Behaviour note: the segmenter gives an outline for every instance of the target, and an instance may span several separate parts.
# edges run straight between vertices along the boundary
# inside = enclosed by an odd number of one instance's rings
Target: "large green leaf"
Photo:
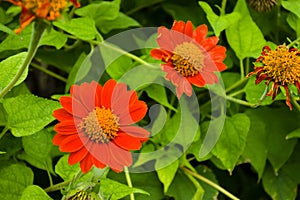
[[[17,164],[12,164],[12,165],[0,169],[0,183],[1,187],[0,188],[0,199],[10,200],[15,199],[20,199],[22,193],[25,188],[33,183],[33,173],[30,168],[26,167],[25,165]]]
[[[86,17],[82,18],[75,18],[68,21],[61,20],[53,22],[53,25],[75,36],[79,39],[84,40],[93,40],[97,34],[99,34],[95,26],[95,23],[93,19]]]
[[[222,163],[229,171],[233,170],[246,145],[246,140],[250,127],[250,121],[246,114],[237,114],[230,118],[228,117],[226,120],[220,137],[212,151],[213,155],[220,159]]]
[[[20,69],[27,55],[26,51],[21,53],[17,54],[9,57],[1,62],[0,63],[0,91],[2,91],[14,78]],[[19,84],[25,80],[27,76],[28,72],[28,67],[27,67],[22,75],[16,83],[15,86]]]
[[[165,194],[167,192],[169,187],[173,180],[177,171],[179,164],[178,160],[176,160],[176,161],[165,167],[158,170],[157,171],[158,177],[160,180],[164,185],[164,190]],[[158,159],[155,164],[156,165],[160,166],[160,163],[161,159]]]
[[[244,150],[243,155],[242,155],[246,162],[250,162],[251,164],[257,172],[258,174],[258,178],[260,179],[263,173],[265,166],[267,158],[267,137],[268,135],[266,131],[266,125],[257,114],[252,112],[252,110],[250,110],[246,112],[246,113],[249,118],[251,123],[249,133],[248,133],[246,145]]]
[[[31,185],[27,187],[23,192],[22,196],[20,200],[30,200],[28,199],[33,200],[52,200],[52,198],[48,196],[46,192],[41,188],[39,186],[33,185]]]
[[[237,23],[232,24],[231,26],[226,29],[226,33],[227,39],[230,45],[233,49],[239,59],[243,59],[247,57],[252,57],[256,58],[260,55],[262,47],[266,44],[264,37],[260,30],[254,22],[251,17],[248,10],[247,5],[245,0],[238,0],[238,1],[233,11],[240,14],[240,18]]]
[[[288,0],[286,1],[282,1],[282,6],[286,9],[290,11],[296,15],[300,18],[300,1],[296,0]]]
[[[132,188],[126,185],[110,179],[106,178],[103,179],[101,179],[101,184],[100,188],[103,193],[105,197],[109,197],[109,199],[113,200],[117,200],[129,195],[132,193],[138,193],[148,195],[150,194],[148,193],[143,190],[136,188]]]
[[[279,173],[274,172],[274,170],[270,167],[268,167],[265,171],[263,177],[262,176],[263,182],[263,186],[266,192],[271,196],[273,200],[293,200],[296,198],[297,192],[297,181],[295,181],[291,175],[286,171],[282,170],[281,169]]]
[[[203,1],[200,1],[199,4],[202,8],[206,14],[209,22],[213,29],[216,36],[219,36],[221,32],[227,28],[231,25],[235,23],[240,19],[240,15],[238,12],[234,12],[229,14],[219,16],[215,14],[209,5],[209,4]]]
[[[69,165],[68,162],[68,155],[63,155],[65,156],[61,157],[55,166],[55,171],[62,179],[66,181],[67,180],[71,180],[78,172],[80,170],[79,165],[78,163],[73,165]]]
[[[11,131],[14,136],[18,137],[30,135],[35,133],[41,130],[47,125],[55,119],[52,115],[54,110],[60,107],[60,105],[58,102],[46,99],[32,95],[22,95],[15,97],[6,99],[3,101],[3,105],[8,115],[7,120],[7,126]]]
[[[299,17],[296,15],[292,13],[289,13],[287,19],[287,21],[291,28],[296,32],[298,38],[299,36],[300,38],[300,17]]]
[[[300,128],[296,129],[289,133],[286,137],[286,139],[299,138],[300,138]]]
[[[0,52],[7,50],[15,50],[28,48],[29,45],[32,32],[32,25],[30,25],[24,29],[21,33],[20,35],[13,35],[15,34],[10,35],[4,40],[2,42],[0,46]],[[39,44],[39,46],[45,45],[49,46],[53,46],[57,49],[59,49],[65,44],[67,40],[67,36],[65,34],[55,31],[53,28],[49,30],[51,31],[46,31],[41,40]]]
[[[110,32],[111,30],[118,29],[123,29],[131,27],[139,27],[140,25],[136,20],[120,12],[119,12],[117,17],[114,19],[108,20],[104,20],[100,23],[95,24],[97,25],[97,26],[101,31],[101,32],[105,33],[105,34]]]
[[[52,143],[52,136],[51,134],[48,130],[44,129],[32,135],[28,136],[22,137],[22,141],[25,153],[19,155],[18,157],[25,160],[35,167],[45,170],[53,172],[52,167],[52,160],[50,156],[53,144]]]

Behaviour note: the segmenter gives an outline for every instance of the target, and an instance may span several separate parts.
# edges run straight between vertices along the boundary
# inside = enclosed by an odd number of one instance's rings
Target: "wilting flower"
[[[255,10],[259,12],[264,12],[269,11],[278,4],[278,0],[248,0],[249,6],[253,8]]]
[[[263,49],[260,57],[256,61],[255,70],[246,76],[250,76],[256,73],[256,79],[255,83],[258,84],[263,80],[266,80],[266,84],[269,85],[272,81],[272,85],[270,90],[267,94],[267,96],[272,96],[273,101],[276,97],[278,90],[279,86],[281,86],[285,89],[286,93],[286,103],[292,111],[292,106],[290,102],[290,98],[289,85],[295,85],[300,93],[300,51],[295,48],[289,48],[284,45],[279,45],[275,50],[271,50],[270,47],[266,46]]]
[[[65,152],[70,152],[68,162],[70,165],[80,162],[81,169],[84,173],[88,172],[93,165],[99,168],[103,168],[107,166],[111,167],[116,172],[122,171],[124,166],[130,166],[132,163],[132,156],[129,150],[140,150],[143,141],[144,143],[147,139],[150,133],[144,129],[133,124],[141,120],[145,115],[147,111],[147,106],[144,101],[139,101],[136,92],[128,89],[126,85],[122,83],[118,83],[111,79],[103,87],[96,82],[79,84],[71,86],[71,96],[65,96],[60,98],[60,102],[63,108],[54,111],[53,116],[60,121],[54,128],[57,133],[53,139],[53,144],[59,146],[60,151]]]
[[[226,48],[222,46],[217,46],[218,41],[218,37],[215,36],[206,38],[208,30],[207,26],[203,24],[199,26],[193,31],[193,25],[189,20],[186,24],[182,21],[175,21],[170,31],[164,27],[160,27],[158,30],[158,35],[157,42],[161,48],[157,49],[152,49],[150,53],[153,58],[161,60],[165,62],[162,66],[162,70],[167,73],[166,75],[166,79],[172,82],[176,87],[177,96],[180,97],[184,93],[190,97],[192,94],[192,84],[199,87],[209,84],[217,83],[218,79],[214,72],[217,71],[222,71],[226,69],[226,66],[223,62],[226,56]]]
[[[36,18],[40,18],[50,20],[48,21],[52,21],[54,20],[61,15],[62,10],[66,8],[69,1],[73,3],[76,7],[80,6],[79,2],[76,1],[78,0],[7,0],[10,2],[18,6],[21,6],[22,9],[20,19],[20,28],[14,31],[17,33],[19,33],[27,26]]]

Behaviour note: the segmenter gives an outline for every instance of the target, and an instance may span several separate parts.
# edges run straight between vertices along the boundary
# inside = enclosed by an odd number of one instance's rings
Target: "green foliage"
[[[11,131],[14,136],[19,137],[31,135],[43,129],[47,125],[55,119],[52,114],[55,109],[59,108],[59,103],[54,101],[42,98],[32,95],[18,95],[20,96],[9,98],[4,100],[3,103],[4,108],[8,115],[7,118],[7,126]]]
[[[34,185],[31,185],[29,186],[24,190],[22,195],[21,200],[29,200],[27,199],[36,200],[50,200],[53,198],[50,198],[44,190],[38,186]]]

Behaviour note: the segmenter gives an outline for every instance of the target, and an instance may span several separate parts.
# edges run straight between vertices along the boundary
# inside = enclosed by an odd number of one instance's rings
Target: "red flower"
[[[21,6],[22,10],[22,12],[20,18],[20,28],[14,31],[17,33],[19,33],[27,26],[36,18],[40,18],[50,20],[48,21],[52,21],[54,20],[61,15],[61,11],[66,8],[69,1],[73,3],[76,7],[80,7],[80,3],[75,0],[7,0],[10,2],[18,6]]]
[[[289,85],[295,85],[300,93],[300,51],[295,48],[289,48],[284,45],[278,45],[275,50],[271,50],[270,47],[266,46],[263,49],[260,57],[256,61],[254,71],[248,74],[248,77],[256,73],[256,79],[255,83],[258,84],[264,80],[267,80],[265,85],[269,85],[273,81],[272,86],[270,90],[267,94],[267,96],[272,96],[272,101],[276,98],[278,91],[279,86],[281,86],[285,89],[286,93],[286,103],[292,111],[292,106],[290,102],[290,98]]]
[[[203,24],[199,26],[194,30],[191,22],[184,23],[183,21],[175,21],[170,31],[164,27],[160,27],[158,30],[158,35],[157,42],[161,48],[157,49],[152,49],[150,53],[153,58],[161,60],[166,63],[162,65],[162,70],[166,72],[166,79],[172,82],[176,87],[177,96],[180,97],[184,93],[190,97],[192,94],[192,84],[198,87],[201,87],[207,84],[217,83],[218,79],[214,72],[217,71],[222,71],[226,69],[226,66],[223,62],[226,56],[226,48],[222,46],[217,46],[218,41],[218,37],[215,36],[207,38],[206,37],[208,30],[207,26]]]
[[[54,111],[53,115],[59,122],[54,129],[57,133],[53,139],[53,144],[59,146],[60,151],[65,152],[70,152],[68,161],[70,165],[80,162],[81,170],[85,173],[89,171],[93,165],[99,168],[103,168],[107,166],[111,167],[116,172],[122,171],[124,166],[130,166],[132,162],[132,158],[130,150],[140,150],[142,142],[146,141],[150,133],[141,127],[131,125],[143,119],[147,111],[147,106],[144,101],[139,101],[135,91],[127,90],[127,86],[122,83],[118,83],[114,80],[109,80],[103,87],[96,82],[88,83],[84,83],[80,85],[73,85],[71,88],[71,97],[60,97],[60,102],[63,108]]]

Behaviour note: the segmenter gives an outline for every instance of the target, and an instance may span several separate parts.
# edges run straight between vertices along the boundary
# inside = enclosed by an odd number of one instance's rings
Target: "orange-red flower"
[[[145,115],[147,111],[147,106],[144,101],[139,101],[136,92],[128,89],[126,85],[122,83],[118,83],[111,79],[103,87],[96,82],[79,84],[71,86],[71,96],[60,97],[60,102],[63,108],[54,111],[53,115],[59,122],[54,129],[57,133],[53,139],[53,144],[59,146],[60,151],[65,152],[70,152],[68,161],[70,165],[80,162],[81,170],[85,173],[89,171],[93,165],[99,168],[103,168],[107,166],[111,167],[116,172],[122,171],[124,166],[130,166],[132,163],[132,156],[129,150],[140,150],[143,141],[144,143],[147,139],[150,133],[144,129],[133,124],[141,120]]]
[[[292,111],[292,106],[290,102],[290,98],[289,85],[295,85],[300,93],[300,51],[295,48],[289,48],[284,45],[278,45],[275,50],[271,50],[270,47],[266,46],[263,49],[260,57],[256,60],[255,67],[254,71],[248,74],[247,76],[252,76],[250,75],[256,74],[256,79],[255,83],[258,84],[264,80],[266,80],[266,86],[273,82],[270,90],[267,94],[267,96],[272,96],[272,101],[276,98],[278,91],[279,86],[281,86],[285,89],[286,93],[286,103]]]
[[[36,18],[40,18],[49,20],[50,21],[54,20],[61,15],[62,10],[66,8],[69,1],[73,3],[76,7],[80,7],[80,3],[75,0],[7,0],[10,2],[18,6],[21,6],[22,10],[20,18],[20,28],[14,31],[17,33],[19,33],[27,26]]]
[[[190,97],[192,94],[192,84],[198,87],[201,87],[207,84],[217,83],[218,79],[214,72],[217,71],[222,71],[226,69],[226,66],[223,62],[226,56],[226,48],[222,46],[218,46],[218,37],[215,36],[206,38],[208,30],[207,26],[203,24],[199,26],[194,30],[193,25],[189,20],[186,24],[182,21],[175,21],[170,31],[164,27],[160,27],[158,30],[158,35],[157,42],[161,48],[157,49],[152,49],[150,53],[153,58],[161,60],[165,62],[162,66],[162,70],[167,73],[166,75],[166,79],[172,82],[176,87],[177,96],[180,97],[184,93]]]

